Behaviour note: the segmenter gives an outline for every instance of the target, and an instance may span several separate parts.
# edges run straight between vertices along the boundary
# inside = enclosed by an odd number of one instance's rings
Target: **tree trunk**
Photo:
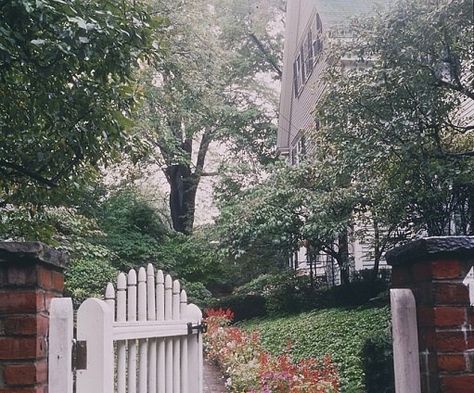
[[[340,233],[338,237],[338,244],[339,248],[337,260],[340,268],[341,276],[341,281],[343,285],[349,284],[350,280],[349,273],[349,259],[348,236],[348,230],[346,229]]]
[[[372,280],[374,281],[377,279],[379,270],[381,255],[382,254],[380,244],[380,232],[379,228],[378,223],[375,219],[373,222],[374,226],[374,265],[373,269]]]
[[[195,203],[197,188],[198,185],[194,176],[191,172],[189,167],[185,165],[172,165],[166,169],[168,181],[170,185],[170,211],[174,230],[188,235],[192,234],[195,214]]]

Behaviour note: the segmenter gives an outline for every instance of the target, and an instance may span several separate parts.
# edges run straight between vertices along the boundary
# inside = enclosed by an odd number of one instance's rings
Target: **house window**
[[[310,26],[309,26],[303,41],[298,48],[297,57],[293,65],[293,79],[295,91],[295,97],[297,97],[310,76],[314,67],[318,61],[323,49],[322,32],[322,22],[318,13],[311,22]]]
[[[312,70],[313,66],[313,45],[312,32],[311,28],[308,32],[306,41],[305,46],[307,50],[306,63],[306,69],[308,70]],[[310,74],[310,72],[307,73]]]
[[[299,93],[303,83],[304,83],[304,79],[302,79],[303,69],[303,65],[301,55],[301,53],[299,54],[295,62],[293,67],[294,73],[295,96],[298,96]]]
[[[305,53],[304,46],[302,46],[300,50],[300,59],[301,73],[301,77],[302,83],[303,85],[306,81],[306,76],[305,57]]]

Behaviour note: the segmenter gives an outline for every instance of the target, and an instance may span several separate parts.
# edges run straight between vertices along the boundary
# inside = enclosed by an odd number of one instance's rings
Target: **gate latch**
[[[193,325],[190,321],[187,325],[188,331],[188,335],[194,334],[193,333],[194,329],[195,330],[199,333],[206,333],[207,331],[207,325],[205,322],[201,322],[200,324]]]
[[[72,370],[87,370],[87,341],[81,341],[73,340],[72,351]]]

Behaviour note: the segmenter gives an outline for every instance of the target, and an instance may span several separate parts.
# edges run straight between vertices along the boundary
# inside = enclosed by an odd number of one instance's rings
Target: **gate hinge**
[[[193,325],[191,322],[187,324],[188,331],[188,335],[191,335],[193,332],[193,330],[197,330],[198,333],[206,333],[207,331],[207,325],[205,322],[201,322],[201,324]]]
[[[72,347],[72,370],[87,370],[87,341],[78,341],[74,339]]]

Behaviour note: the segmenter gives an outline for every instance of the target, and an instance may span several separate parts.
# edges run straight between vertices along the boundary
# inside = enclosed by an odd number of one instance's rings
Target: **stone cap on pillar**
[[[12,262],[41,263],[51,265],[61,269],[64,269],[69,261],[69,257],[67,253],[55,249],[46,245],[46,244],[39,242],[10,242],[2,241],[0,244],[0,264],[8,262]]]
[[[441,258],[474,258],[474,236],[439,236],[435,237],[428,237],[419,239],[393,249],[387,252],[385,257],[388,264],[394,266],[416,262],[427,261],[432,261]]]

